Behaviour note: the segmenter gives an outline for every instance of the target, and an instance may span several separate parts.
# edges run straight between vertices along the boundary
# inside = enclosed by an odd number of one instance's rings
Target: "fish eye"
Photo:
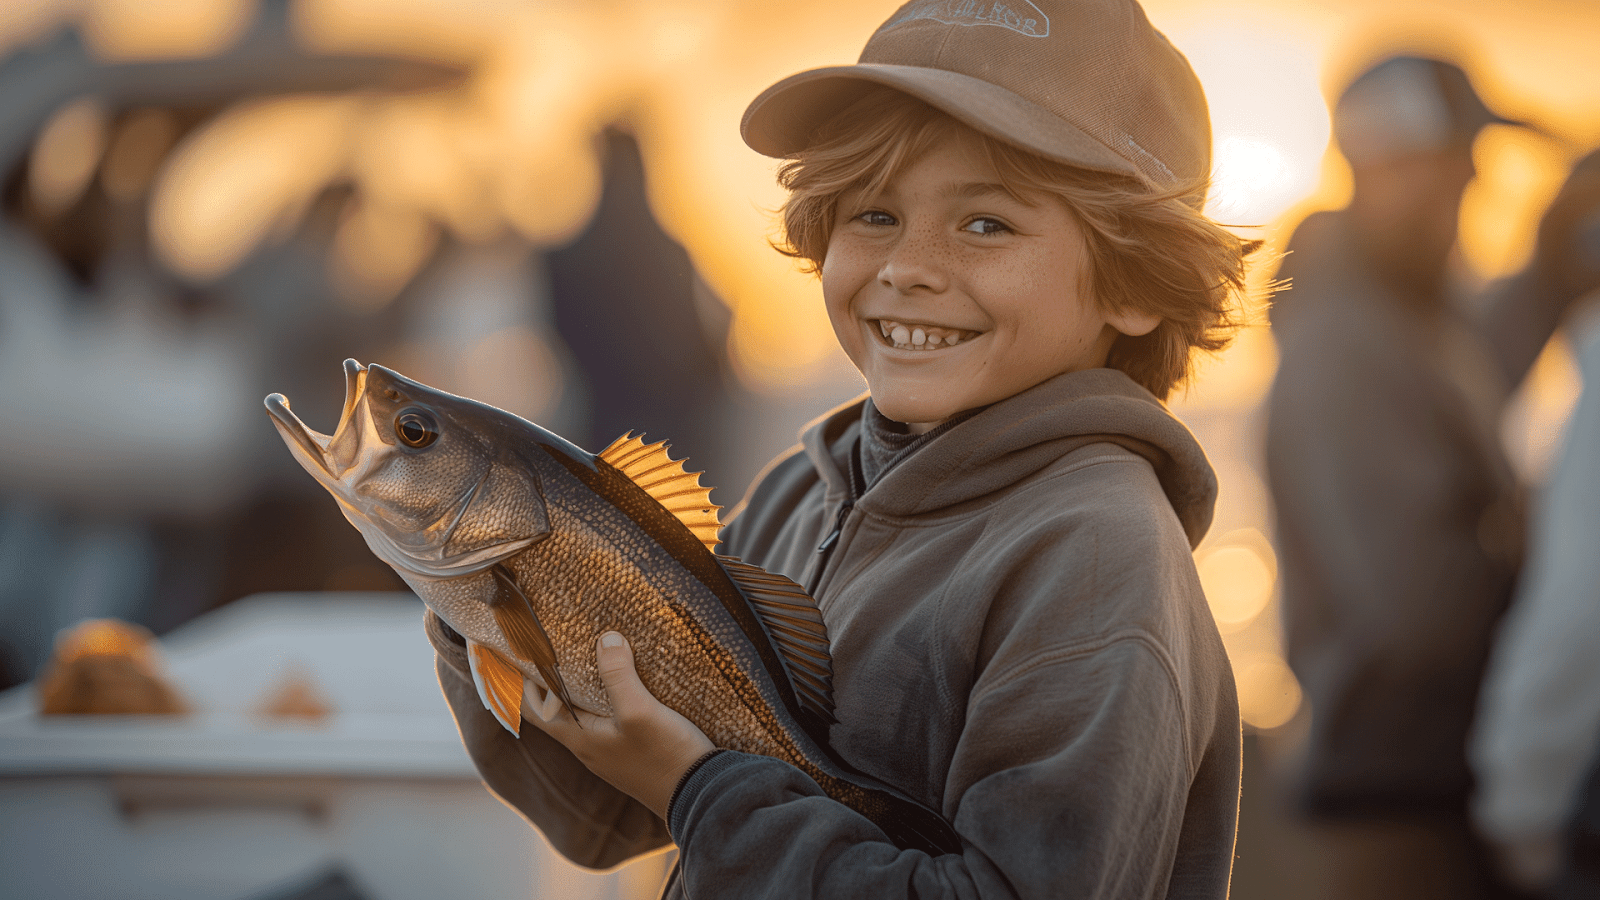
[[[438,426],[432,416],[422,410],[408,409],[397,415],[394,425],[394,431],[399,440],[407,446],[420,449],[433,443],[439,436]]]

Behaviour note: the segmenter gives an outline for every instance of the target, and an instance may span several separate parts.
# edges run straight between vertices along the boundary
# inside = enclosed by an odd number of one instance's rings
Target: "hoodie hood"
[[[856,501],[858,507],[889,518],[935,514],[984,499],[1044,469],[1080,447],[1111,442],[1149,461],[1192,547],[1197,546],[1212,522],[1217,490],[1215,474],[1196,438],[1158,399],[1117,370],[1102,368],[1062,374],[986,409],[929,442],[888,471]],[[803,446],[826,484],[829,498],[851,495],[850,458],[856,451],[864,398],[829,415],[805,432]]]

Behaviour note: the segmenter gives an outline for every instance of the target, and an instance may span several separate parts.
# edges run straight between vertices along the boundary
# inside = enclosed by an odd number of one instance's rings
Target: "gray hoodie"
[[[833,651],[836,716],[829,743],[846,762],[944,813],[963,840],[963,853],[939,857],[896,849],[869,821],[825,796],[802,772],[774,759],[727,752],[698,768],[677,793],[668,819],[682,855],[668,897],[1225,897],[1230,872],[1238,798],[1240,737],[1232,675],[1196,577],[1190,550],[1210,524],[1215,478],[1194,438],[1160,403],[1120,373],[1102,369],[1063,375],[988,408],[907,456],[856,498],[851,471],[862,404],[839,410],[808,431],[803,450],[779,460],[759,480],[725,534],[726,551],[808,585],[825,615]],[[559,850],[581,864],[607,867],[670,839],[648,812],[597,779],[535,728],[514,739],[488,716],[435,621],[441,678],[468,747],[490,787],[537,824]]]

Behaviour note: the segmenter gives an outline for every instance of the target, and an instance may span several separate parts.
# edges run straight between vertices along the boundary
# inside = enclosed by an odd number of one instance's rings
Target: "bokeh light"
[[[257,12],[256,0],[162,0],[156,3],[145,0],[93,0],[82,4],[85,29],[94,48],[103,58],[120,61],[204,57],[223,51],[242,34]]]
[[[334,235],[333,248],[335,258],[332,274],[341,297],[358,308],[369,309],[381,307],[396,295],[415,276],[437,244],[439,235],[435,224],[414,207],[388,205],[376,197],[352,201]]]
[[[296,96],[248,103],[228,112],[180,147],[157,183],[150,214],[153,245],[177,272],[197,280],[208,280],[230,271],[272,231],[284,233],[294,226],[316,193],[344,171],[348,131],[359,105],[352,99],[316,96]]]
[[[104,109],[94,98],[84,98],[65,107],[54,115],[41,132],[30,157],[29,184],[34,202],[47,212],[62,210],[74,203],[90,181],[104,151],[107,125]]]
[[[534,421],[544,420],[560,397],[562,386],[561,367],[548,343],[532,328],[512,326],[492,332],[474,343],[458,361],[455,376],[450,381],[459,386],[459,393],[507,410]]]
[[[1251,528],[1232,531],[1197,554],[1197,567],[1208,602],[1218,625],[1225,631],[1231,631],[1251,622],[1264,611],[1272,597],[1276,580],[1276,562],[1270,543],[1258,530]]]
[[[1235,660],[1235,673],[1241,716],[1246,725],[1257,730],[1266,731],[1282,727],[1291,721],[1300,708],[1302,696],[1299,684],[1280,655],[1269,653],[1252,653]]]
[[[1311,40],[1259,16],[1215,16],[1198,25],[1181,27],[1171,36],[1190,61],[1205,88],[1213,129],[1213,180],[1206,213],[1225,224],[1257,229],[1270,223],[1315,189],[1330,127],[1319,84],[1318,58]]]

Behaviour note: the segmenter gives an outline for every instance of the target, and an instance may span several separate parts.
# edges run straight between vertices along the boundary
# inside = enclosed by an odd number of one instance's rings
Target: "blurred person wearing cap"
[[[785,761],[719,749],[642,687],[625,644],[598,647],[598,664],[617,715],[600,720],[536,713],[515,737],[478,700],[458,637],[430,618],[441,683],[484,781],[576,863],[607,868],[675,841],[680,854],[666,897],[1225,898],[1229,889],[1240,784],[1241,735],[1231,670],[1197,578],[1191,551],[1211,523],[1216,478],[1196,440],[1160,401],[1188,375],[1193,352],[1225,345],[1253,247],[1202,216],[1211,140],[1204,96],[1192,69],[1132,0],[918,1],[901,6],[869,39],[858,64],[803,71],[772,86],[748,107],[741,131],[752,149],[785,162],[784,251],[815,270],[837,336],[871,393],[824,418],[759,478],[724,533],[722,551],[791,578],[817,600],[829,633],[836,721],[825,736],[840,760],[942,815],[954,833],[941,852],[903,847]]]
[[[1566,426],[1560,456],[1534,500],[1527,565],[1515,599],[1494,644],[1469,747],[1476,781],[1472,813],[1479,830],[1490,840],[1509,879],[1546,897],[1577,898],[1600,896],[1600,660],[1593,651],[1600,636],[1600,444],[1600,326],[1600,156],[1600,149],[1580,159],[1543,217],[1533,262],[1510,282],[1519,305],[1540,311],[1552,326],[1563,314],[1584,388]]]
[[[1310,728],[1289,783],[1319,850],[1306,879],[1329,897],[1461,898],[1515,896],[1500,880],[1468,817],[1472,780],[1465,747],[1489,647],[1517,580],[1523,531],[1519,483],[1499,443],[1499,417],[1513,382],[1532,362],[1497,350],[1452,271],[1461,199],[1475,172],[1472,149],[1480,130],[1492,124],[1518,124],[1487,108],[1460,67],[1443,60],[1402,55],[1383,61],[1353,80],[1334,107],[1335,136],[1351,167],[1354,193],[1346,209],[1312,214],[1294,231],[1278,275],[1289,283],[1271,313],[1281,359],[1268,403],[1266,463],[1275,508],[1288,658],[1309,700]]]

